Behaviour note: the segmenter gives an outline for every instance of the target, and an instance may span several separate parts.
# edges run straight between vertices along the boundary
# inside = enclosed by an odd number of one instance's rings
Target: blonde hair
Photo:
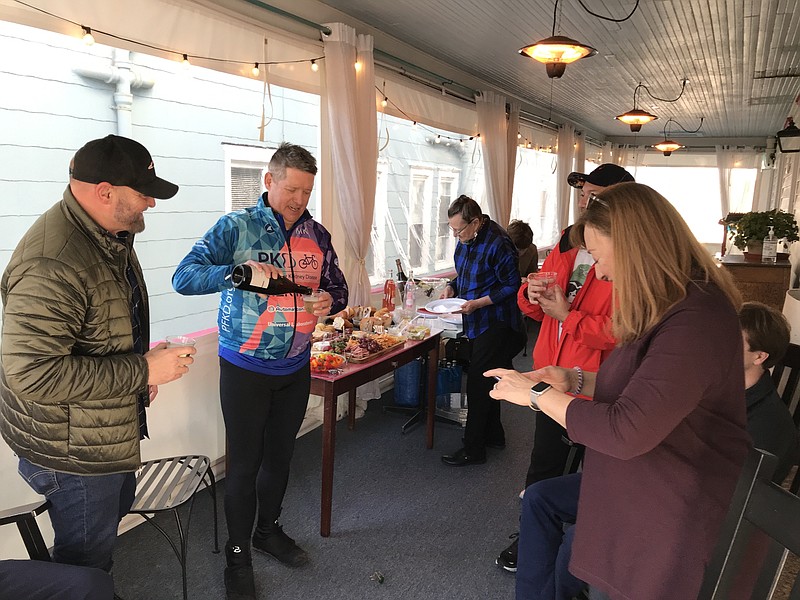
[[[729,273],[718,267],[706,249],[698,242],[677,210],[660,194],[646,185],[635,183],[621,183],[609,187],[596,194],[596,199],[590,199],[586,210],[573,228],[571,236],[574,242],[585,245],[584,229],[588,226],[611,238],[614,252],[614,311],[612,323],[613,334],[620,343],[627,343],[639,338],[658,323],[670,308],[686,297],[688,285],[693,281],[712,282],[727,296],[737,311],[742,301]]]

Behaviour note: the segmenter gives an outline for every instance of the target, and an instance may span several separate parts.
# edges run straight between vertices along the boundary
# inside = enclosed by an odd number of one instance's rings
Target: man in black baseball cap
[[[160,199],[169,199],[177,193],[178,186],[157,176],[151,155],[143,145],[131,139],[115,135],[109,135],[104,138],[93,140],[84,145],[74,156],[70,172],[71,177],[78,181],[95,184],[106,182],[115,186],[130,187],[144,196]]]
[[[552,365],[595,371],[616,344],[610,333],[610,319],[613,305],[611,284],[596,278],[592,257],[585,248],[573,247],[570,240],[571,226],[564,230],[558,243],[547,256],[541,268],[541,272],[554,272],[556,284],[552,291],[545,290],[542,283],[534,280],[523,285],[518,294],[518,305],[524,314],[542,323],[533,352],[534,369]],[[564,473],[569,461],[570,447],[561,440],[567,431],[544,413],[537,413],[530,463],[525,482],[525,488],[532,484]],[[607,163],[599,166],[588,174],[573,172],[567,178],[569,185],[580,189],[579,210],[584,212],[590,194],[618,183],[635,181],[630,173],[618,165]],[[564,570],[557,579],[564,587],[559,589],[555,597],[571,597],[578,594],[582,584]],[[496,558],[496,564],[509,571],[517,571],[517,539]],[[578,588],[570,588],[577,582]]]
[[[156,199],[175,196],[178,186],[157,177],[150,154],[139,142],[112,135],[89,142],[75,154],[70,167],[71,177],[61,199],[37,219],[20,240],[0,281],[3,326],[0,362],[0,434],[19,458],[18,470],[34,490],[50,500],[49,514],[55,533],[53,561],[110,571],[119,520],[127,513],[134,499],[136,470],[140,465],[140,439],[148,435],[145,409],[158,392],[158,387],[184,376],[193,362],[194,348],[167,347],[163,342],[150,349],[150,316],[146,282],[134,248],[134,235],[144,230],[144,212],[156,205]]]
[[[570,173],[567,179],[568,184],[573,187],[581,190],[579,202],[579,208],[581,212],[585,209],[589,194],[618,183],[635,181],[634,177],[625,169],[613,163],[605,163],[600,165],[588,174],[576,172]]]

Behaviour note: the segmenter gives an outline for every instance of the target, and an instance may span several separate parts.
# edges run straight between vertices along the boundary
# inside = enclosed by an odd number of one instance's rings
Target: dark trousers
[[[495,383],[494,379],[482,376],[485,371],[495,368],[513,368],[512,360],[523,347],[523,334],[503,324],[496,324],[473,340],[468,372],[467,386],[468,411],[464,439],[465,448],[469,454],[478,455],[485,453],[486,443],[505,445],[505,433],[501,422],[500,409],[501,402],[490,397],[489,393]]]
[[[581,478],[579,473],[540,481],[527,488],[522,501],[516,582],[516,600],[570,600],[587,586],[568,571],[576,517]]]
[[[228,467],[225,489],[225,510],[230,543],[243,545],[249,542],[258,507],[258,527],[264,527],[275,521],[279,516],[288,481],[290,465],[296,437],[305,415],[310,389],[310,372],[308,366],[293,374],[282,376],[269,376],[245,370],[220,358],[220,398],[226,430]]]
[[[36,560],[0,560],[0,600],[112,600],[114,593],[112,576],[101,569]]]
[[[554,420],[542,412],[537,412],[535,418],[535,426],[533,444],[528,471],[526,475],[525,488],[536,482],[563,475],[565,468],[570,448],[561,438],[566,434],[566,430]]]

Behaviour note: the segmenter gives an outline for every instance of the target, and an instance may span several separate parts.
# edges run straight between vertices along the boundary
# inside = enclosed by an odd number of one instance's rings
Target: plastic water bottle
[[[410,276],[405,284],[405,293],[404,308],[406,312],[407,318],[412,319],[416,314],[416,284],[414,283],[413,276]]]
[[[767,263],[776,263],[777,257],[777,246],[778,242],[774,232],[774,226],[769,226],[769,234],[763,239],[762,262]]]

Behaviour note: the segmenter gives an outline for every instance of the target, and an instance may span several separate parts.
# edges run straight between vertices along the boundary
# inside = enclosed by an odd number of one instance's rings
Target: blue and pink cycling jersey
[[[286,277],[301,285],[325,290],[333,296],[332,314],[347,306],[348,288],[332,246],[330,233],[306,211],[289,231],[285,229],[283,219],[269,207],[266,192],[255,206],[225,215],[197,242],[178,266],[172,280],[175,290],[182,295],[197,295],[221,292],[218,320],[220,356],[236,352],[245,360],[250,356],[255,362],[274,361],[294,363],[307,361],[311,336],[318,319],[304,310],[302,298],[296,295],[266,296],[233,288],[230,277],[235,265],[251,260],[268,263],[280,269]]]

